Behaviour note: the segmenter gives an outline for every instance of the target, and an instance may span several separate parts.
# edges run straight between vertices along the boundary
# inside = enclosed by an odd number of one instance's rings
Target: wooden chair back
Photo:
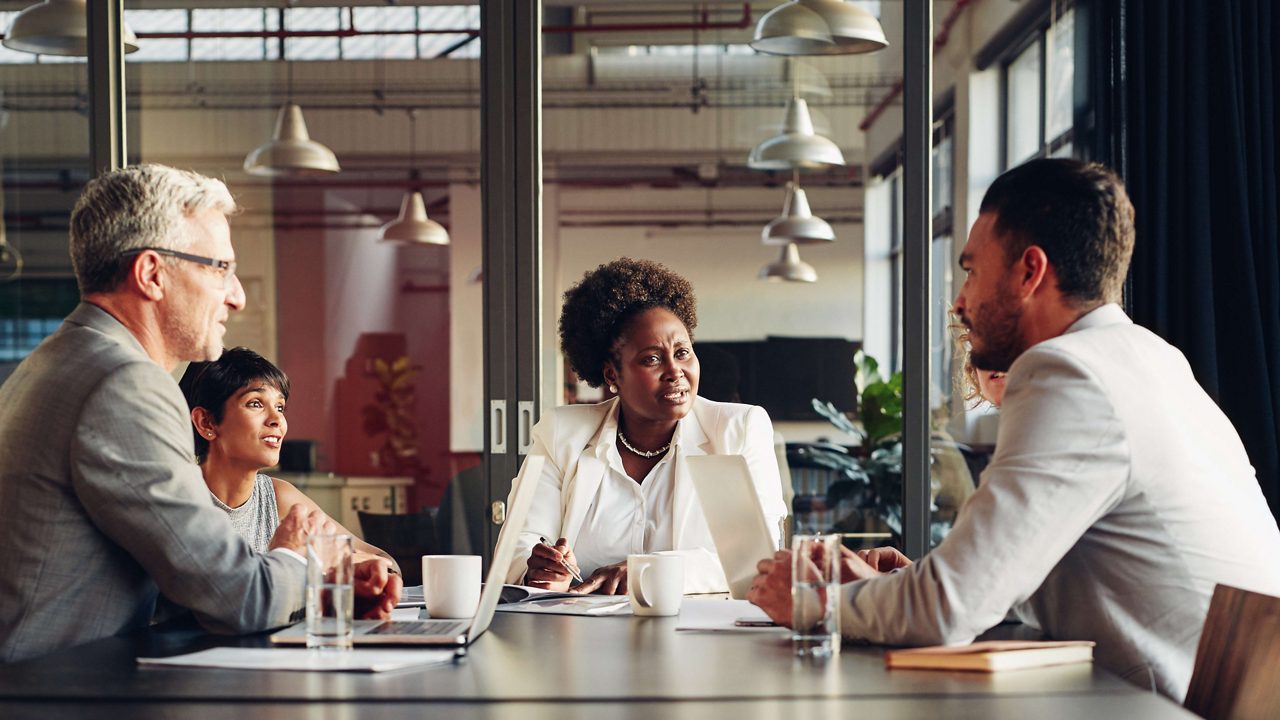
[[[1280,598],[1218,584],[1213,595],[1198,648],[1191,683],[1183,706],[1207,720],[1250,720],[1254,718],[1280,719]]]

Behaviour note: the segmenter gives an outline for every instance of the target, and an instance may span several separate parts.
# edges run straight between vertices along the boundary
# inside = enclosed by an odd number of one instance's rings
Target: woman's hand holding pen
[[[577,561],[565,538],[560,538],[554,546],[544,542],[537,543],[532,548],[527,565],[528,569],[525,582],[530,586],[555,591],[563,592],[569,589],[573,576],[569,568],[577,568]]]

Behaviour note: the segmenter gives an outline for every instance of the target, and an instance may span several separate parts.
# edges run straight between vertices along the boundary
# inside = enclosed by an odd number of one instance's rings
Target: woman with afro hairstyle
[[[690,282],[656,262],[623,258],[599,266],[566,292],[560,320],[561,348],[574,371],[592,387],[607,386],[611,399],[598,404],[557,407],[545,414],[533,430],[531,453],[547,457],[539,485],[507,580],[553,590],[569,590],[573,582],[568,566],[580,571],[584,580],[573,591],[623,595],[627,590],[626,559],[629,554],[673,551],[685,557],[685,593],[726,592],[728,585],[683,459],[694,455],[737,454],[745,457],[770,528],[785,515],[770,419],[761,407],[711,401],[697,396],[700,370],[691,335],[696,323],[695,297]],[[558,537],[553,546],[540,540]]]

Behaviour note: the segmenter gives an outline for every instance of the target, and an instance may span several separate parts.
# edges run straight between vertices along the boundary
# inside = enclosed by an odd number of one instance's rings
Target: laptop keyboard
[[[371,635],[401,635],[424,636],[457,636],[464,632],[468,625],[463,622],[443,620],[433,621],[387,621],[370,629],[366,634]]]

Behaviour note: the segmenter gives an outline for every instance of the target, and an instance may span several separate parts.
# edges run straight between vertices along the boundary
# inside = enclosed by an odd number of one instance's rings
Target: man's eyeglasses
[[[173,257],[213,268],[221,278],[225,290],[230,288],[236,273],[236,261],[221,260],[164,248],[154,247],[133,248],[121,254],[124,256],[136,255],[146,251],[151,251],[164,256]]]

